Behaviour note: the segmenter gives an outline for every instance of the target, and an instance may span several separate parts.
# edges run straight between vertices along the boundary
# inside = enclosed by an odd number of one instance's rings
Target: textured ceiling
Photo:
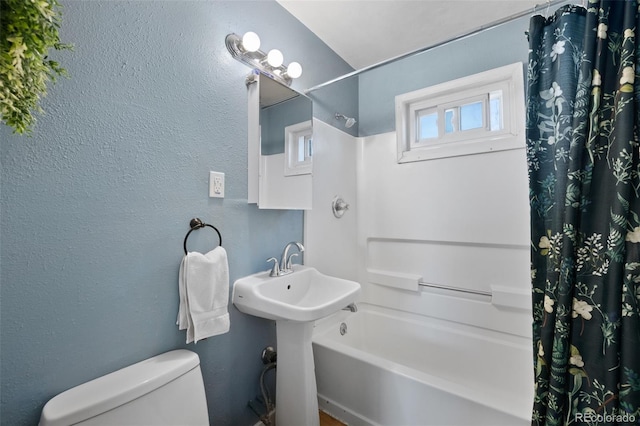
[[[544,0],[369,0],[276,0],[322,40],[356,70],[464,34],[518,13],[530,10],[538,3],[544,4]]]

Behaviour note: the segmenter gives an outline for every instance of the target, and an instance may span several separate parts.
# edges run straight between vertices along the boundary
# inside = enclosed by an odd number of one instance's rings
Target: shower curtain
[[[533,329],[535,388],[532,417],[532,425],[640,424],[640,150],[638,139],[640,116],[640,75],[637,61],[640,53],[636,32],[640,31],[637,1],[607,1],[589,0],[587,7],[563,6],[550,18],[532,16],[528,33],[529,45],[527,118],[527,152],[530,186]]]

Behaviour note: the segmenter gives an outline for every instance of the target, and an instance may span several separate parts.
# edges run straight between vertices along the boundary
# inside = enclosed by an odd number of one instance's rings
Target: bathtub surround
[[[314,133],[314,181],[313,190],[314,208],[305,212],[304,230],[305,246],[305,264],[312,265],[326,274],[351,280],[358,281],[357,266],[357,232],[356,179],[358,163],[357,154],[358,143],[356,138],[314,117],[313,125]],[[348,213],[338,220],[334,215],[331,206],[337,194],[350,204]]]
[[[320,333],[313,337],[320,407],[351,424],[412,425],[418,418],[428,424],[527,425],[533,394],[528,246],[517,240],[527,238],[526,162],[524,149],[402,165],[397,165],[395,132],[358,139],[316,120],[313,127],[316,146],[315,170],[314,198],[329,206],[335,192],[350,200],[349,212],[338,220],[328,207],[305,212],[306,263],[333,275],[360,281],[363,293],[356,313],[342,312],[329,320],[338,337],[340,321],[347,323],[349,341],[360,345],[353,349],[341,339],[325,340]],[[475,216],[457,218],[458,210],[464,210],[464,196],[452,198],[447,191],[461,169],[476,173],[476,178],[465,186],[455,186],[478,206]],[[349,318],[374,309],[385,310],[376,327],[353,328]],[[418,286],[417,280],[491,292],[490,296]],[[449,411],[432,414],[433,407],[415,398],[426,393]],[[511,381],[501,382],[493,378],[501,364],[509,365]],[[487,400],[487,396],[506,392],[520,397],[518,401]],[[414,290],[403,289],[401,283],[413,276]],[[484,187],[496,188],[483,201]],[[462,417],[462,407],[477,417]],[[458,366],[483,365],[475,371]],[[359,392],[351,387],[355,383],[368,392]],[[437,370],[449,371],[445,377],[437,376]],[[344,163],[356,161],[356,167]],[[426,330],[438,330],[437,336]],[[407,183],[424,182],[421,186]]]
[[[396,95],[518,62],[524,72],[527,59],[527,16],[474,35],[358,75],[358,138],[331,126],[332,119],[314,121],[314,209],[305,213],[306,263],[328,274],[360,281],[363,293],[357,313],[341,312],[350,328],[349,319],[372,309],[384,309],[383,322],[351,337],[362,341],[357,351],[337,339],[329,344],[318,334],[315,349],[320,405],[337,417],[349,411],[355,423],[388,424],[459,424],[529,424],[533,387],[532,377],[528,181],[525,148],[402,164],[398,164],[394,112]],[[389,346],[404,349],[379,358],[380,349],[367,347],[368,342],[378,342],[379,333],[394,337],[406,330],[408,343],[392,340]],[[421,410],[427,403],[414,397],[427,389],[444,406],[450,407],[450,417],[443,413],[429,415]],[[404,399],[394,406],[382,404],[384,388],[391,382],[401,390]],[[373,376],[386,377],[387,383],[371,383],[366,392],[347,391],[350,382]],[[329,206],[337,194],[351,204],[348,212],[340,219],[335,218]],[[501,364],[510,365],[512,379],[506,383],[494,379]],[[491,294],[487,295],[448,290],[417,285],[418,281]],[[463,406],[477,413],[477,419],[456,417]],[[520,396],[518,402],[486,398],[507,393]],[[457,364],[482,366],[473,371],[451,368],[453,358]],[[422,367],[448,370],[452,374],[439,378],[435,371],[419,371]],[[325,99],[324,88],[310,94],[313,99]],[[414,353],[413,365],[399,353]],[[418,330],[440,330],[438,338]],[[386,366],[373,372],[364,368],[373,364]],[[476,349],[494,347],[505,349],[491,352]],[[459,386],[475,382],[463,392]],[[342,374],[332,367],[338,361]],[[338,335],[340,320],[335,322],[335,331]],[[429,355],[438,352],[438,361]]]
[[[63,1],[62,40],[74,44],[74,51],[55,54],[71,75],[50,88],[42,106],[48,113],[39,117],[31,138],[12,135],[10,128],[0,125],[1,195],[1,387],[0,424],[5,425],[36,424],[44,403],[54,395],[79,384],[166,351],[186,347],[199,353],[212,423],[218,425],[254,424],[257,418],[247,407],[247,401],[259,395],[260,353],[264,347],[275,343],[275,324],[242,314],[230,305],[231,331],[185,347],[184,334],[174,326],[179,300],[176,282],[189,220],[196,216],[216,225],[223,235],[231,280],[268,268],[264,260],[291,240],[302,240],[302,213],[293,211],[261,211],[247,203],[247,93],[244,81],[250,69],[230,57],[223,40],[230,31],[254,31],[305,66],[305,73],[291,85],[299,91],[352,70],[274,1],[212,1]],[[225,172],[225,199],[208,198],[209,170]],[[189,236],[189,250],[207,253],[216,237],[202,231]]]
[[[462,282],[472,289],[490,291],[492,287],[510,287],[523,292],[529,291],[529,238],[526,157],[524,149],[440,159],[409,164],[397,164],[396,143],[395,124],[394,95],[517,62],[526,63],[527,50],[524,32],[528,25],[528,16],[478,34],[359,75],[360,137],[356,138],[316,119],[314,123],[314,198],[318,206],[329,205],[337,194],[350,203],[349,213],[338,221],[329,209],[319,208],[305,213],[305,242],[307,263],[329,274],[366,282],[372,270],[388,270],[420,276],[427,282],[456,286]],[[421,288],[419,293],[401,292],[385,286],[367,284],[365,292],[379,304],[416,312],[436,312],[451,319],[463,317],[465,322],[520,335],[530,335],[530,319],[525,312],[493,308],[481,315],[452,311],[447,304],[432,306],[431,299],[421,296],[425,293],[440,295],[442,291]],[[421,251],[421,262],[403,255]],[[324,88],[310,95],[322,97]],[[383,131],[369,136],[367,129]],[[466,303],[463,297],[455,303]]]

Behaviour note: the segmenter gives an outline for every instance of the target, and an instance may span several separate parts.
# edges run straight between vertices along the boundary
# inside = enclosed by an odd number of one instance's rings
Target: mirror
[[[257,203],[260,209],[311,209],[311,177],[313,146],[312,135],[312,102],[309,98],[255,70],[247,79],[248,91],[249,145],[249,203]]]
[[[307,97],[282,84],[262,75],[260,83],[260,96],[259,100],[260,106],[261,148],[262,155],[271,155],[285,152],[285,128],[297,124],[310,121],[312,116],[312,101]]]

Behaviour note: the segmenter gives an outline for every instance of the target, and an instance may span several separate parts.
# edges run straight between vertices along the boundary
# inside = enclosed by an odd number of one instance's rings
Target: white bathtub
[[[357,313],[341,312],[316,324],[313,341],[319,404],[321,409],[351,425],[492,425],[530,425],[530,414],[533,400],[533,375],[531,347],[528,339],[397,311],[359,304]],[[340,323],[346,323],[347,332],[344,336],[340,334]]]

